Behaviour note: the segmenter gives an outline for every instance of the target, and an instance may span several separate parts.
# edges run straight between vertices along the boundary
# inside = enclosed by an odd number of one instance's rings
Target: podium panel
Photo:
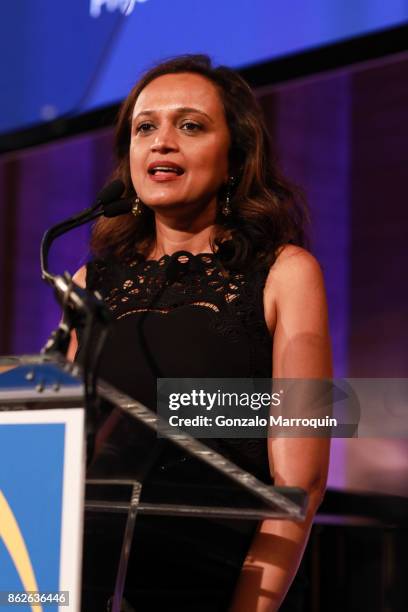
[[[228,590],[225,585],[234,584],[259,520],[263,518],[303,520],[307,496],[301,489],[269,486],[209,446],[186,434],[157,438],[160,416],[102,380],[96,386],[103,405],[93,414],[86,415],[80,368],[56,355],[40,355],[0,358],[0,504],[7,519],[0,526],[0,568],[7,568],[0,575],[0,591],[47,593],[67,592],[68,601],[46,602],[43,607],[18,604],[22,610],[62,610],[94,612],[131,610],[146,605],[153,596],[165,606],[171,596],[179,611],[190,610],[199,598],[207,598],[208,605],[226,601]],[[89,439],[86,494],[84,499],[85,430]],[[156,566],[158,550],[163,557],[159,581]],[[81,548],[84,527],[84,558]],[[80,602],[82,562],[82,607]]]
[[[54,611],[64,609],[75,612],[80,609],[80,579],[82,548],[82,529],[84,478],[84,447],[83,442],[84,418],[83,409],[26,410],[0,413],[0,607],[15,600],[27,601],[27,605],[19,604],[19,610]],[[37,601],[41,604],[34,608],[29,604]],[[32,594],[25,597],[22,592]]]

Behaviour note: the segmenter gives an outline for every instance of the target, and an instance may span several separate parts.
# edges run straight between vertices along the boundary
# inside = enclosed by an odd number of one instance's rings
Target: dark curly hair
[[[231,139],[229,155],[230,172],[237,176],[231,200],[232,214],[225,220],[220,214],[216,220],[217,229],[212,246],[214,250],[218,249],[226,266],[237,268],[255,264],[272,265],[281,246],[288,243],[305,246],[305,223],[309,219],[301,191],[288,182],[280,173],[271,149],[261,110],[250,87],[235,71],[223,66],[213,67],[207,55],[184,55],[162,62],[146,72],[130,92],[120,109],[117,123],[116,142],[117,167],[111,178],[119,178],[125,183],[125,197],[132,197],[135,193],[130,174],[129,153],[132,115],[135,103],[142,90],[151,82],[162,75],[184,73],[194,73],[205,77],[215,85],[222,101]],[[93,228],[91,240],[91,250],[95,256],[119,258],[136,254],[147,254],[154,243],[155,237],[154,213],[144,206],[143,214],[136,218],[131,214],[110,219],[100,218]],[[224,241],[227,236],[232,239]]]

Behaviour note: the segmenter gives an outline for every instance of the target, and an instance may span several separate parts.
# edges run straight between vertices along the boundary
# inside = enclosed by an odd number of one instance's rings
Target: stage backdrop
[[[406,174],[408,154],[408,54],[399,56],[259,91],[259,98],[266,115],[273,145],[287,174],[306,189],[313,220],[312,248],[322,265],[327,285],[336,376],[354,377],[408,377],[408,289],[405,270],[408,262]],[[106,179],[112,166],[112,130],[106,130],[3,157],[0,166],[0,353],[38,352],[57,321],[59,312],[50,289],[41,282],[38,256],[41,235],[47,227],[87,206]],[[333,485],[408,493],[407,446],[405,442],[360,441],[355,445],[336,442],[329,480]],[[87,258],[87,229],[80,229],[61,239],[50,257],[53,271],[75,271]]]
[[[94,108],[114,103],[123,98],[131,85],[144,69],[163,58],[184,53],[208,53],[219,62],[235,67],[246,66],[395,26],[408,21],[408,6],[405,0],[355,0],[348,2],[341,0],[289,0],[278,2],[270,0],[124,0],[69,0],[64,2],[52,0],[4,0],[0,6],[0,69],[2,89],[0,104],[0,133],[13,130],[59,117],[72,116]]]

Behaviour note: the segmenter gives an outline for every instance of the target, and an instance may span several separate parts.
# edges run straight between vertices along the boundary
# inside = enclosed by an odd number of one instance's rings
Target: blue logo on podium
[[[36,424],[0,424],[0,591],[37,591],[41,592],[58,591],[60,587],[59,582],[61,539],[65,424],[54,423]],[[28,604],[18,606],[20,611],[41,612],[42,607],[37,604],[34,608]],[[46,605],[47,612],[57,612],[57,605]]]

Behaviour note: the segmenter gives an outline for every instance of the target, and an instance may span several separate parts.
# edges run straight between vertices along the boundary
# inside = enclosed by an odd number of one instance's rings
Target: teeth
[[[172,172],[177,174],[181,174],[181,170],[172,167],[160,166],[155,166],[150,172],[154,174],[154,173],[159,172]]]

